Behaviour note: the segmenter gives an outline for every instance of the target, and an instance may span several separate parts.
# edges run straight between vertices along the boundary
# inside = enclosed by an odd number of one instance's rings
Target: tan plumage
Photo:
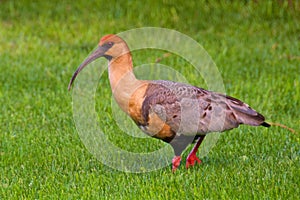
[[[175,156],[173,160],[173,171],[176,170],[180,163],[182,151],[194,140],[198,140],[195,146],[187,158],[186,167],[202,162],[197,158],[196,153],[206,134],[210,132],[220,132],[238,127],[241,123],[253,126],[271,126],[265,122],[265,118],[260,114],[241,101],[237,99],[190,85],[169,81],[160,80],[154,81],[138,80],[133,73],[132,68],[132,58],[127,44],[119,37],[115,35],[107,35],[100,40],[98,49],[87,58],[79,67],[74,74],[69,85],[69,90],[77,75],[87,64],[99,57],[103,56],[109,60],[109,78],[114,97],[122,110],[127,113],[146,134],[164,141],[170,143],[174,150]]]

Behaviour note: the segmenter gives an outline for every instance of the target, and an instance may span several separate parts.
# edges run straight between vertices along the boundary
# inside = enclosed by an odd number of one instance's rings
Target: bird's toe
[[[197,154],[191,154],[187,157],[186,164],[186,168],[190,168],[188,167],[193,166],[196,164],[196,161],[199,165],[202,161],[195,155]]]
[[[175,172],[178,167],[179,167],[181,160],[181,156],[174,156],[174,158],[172,160],[172,172]]]

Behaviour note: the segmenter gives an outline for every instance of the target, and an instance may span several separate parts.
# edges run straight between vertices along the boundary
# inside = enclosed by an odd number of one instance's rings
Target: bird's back
[[[187,135],[192,134],[205,134],[211,132],[219,132],[231,129],[237,127],[241,124],[246,124],[254,126],[267,125],[264,121],[264,117],[260,114],[241,101],[232,97],[217,93],[193,86],[182,83],[158,80],[159,81],[151,81],[149,84],[144,97],[144,101],[142,107],[142,113],[145,123],[149,120],[149,115],[155,115],[169,126],[174,133]],[[147,130],[147,123],[143,129]]]

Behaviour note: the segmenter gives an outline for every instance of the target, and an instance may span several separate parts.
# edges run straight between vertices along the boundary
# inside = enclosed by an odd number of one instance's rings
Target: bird
[[[224,94],[207,90],[197,86],[166,80],[141,80],[137,79],[133,71],[133,65],[131,52],[126,42],[119,36],[115,34],[110,34],[102,37],[99,42],[96,50],[94,51],[82,62],[74,73],[68,85],[68,90],[70,90],[75,79],[82,69],[98,58],[103,57],[108,60],[108,67],[109,81],[113,96],[121,110],[127,114],[143,132],[150,136],[161,140],[170,144],[174,151],[174,156],[172,160],[172,171],[175,172],[180,165],[183,151],[192,143],[196,143],[186,158],[186,169],[202,162],[196,155],[199,147],[208,133],[213,132],[221,132],[233,129],[238,127],[242,124],[253,126],[257,126],[270,127],[271,125],[265,121],[265,117],[240,100]]]

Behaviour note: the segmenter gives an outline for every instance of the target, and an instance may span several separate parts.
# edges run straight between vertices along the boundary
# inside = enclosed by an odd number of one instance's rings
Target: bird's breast
[[[150,114],[149,113],[148,122],[147,120],[146,124],[140,124],[138,125],[141,130],[148,135],[162,140],[166,142],[170,142],[175,136],[177,134],[173,131],[172,131],[171,127],[162,120],[154,113]]]

